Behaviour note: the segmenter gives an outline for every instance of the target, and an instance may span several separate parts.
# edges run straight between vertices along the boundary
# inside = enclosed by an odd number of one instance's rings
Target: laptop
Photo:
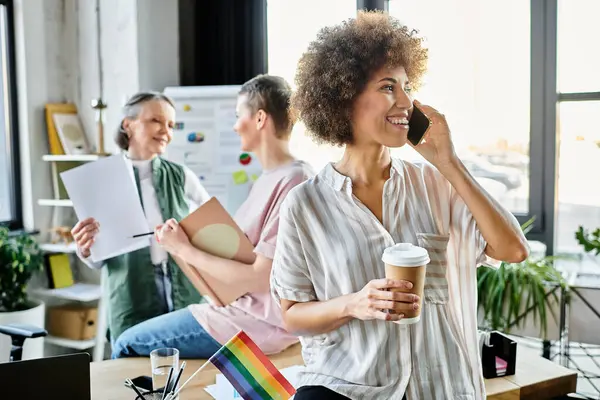
[[[57,398],[66,399],[91,400],[90,367],[90,356],[86,352],[73,354],[4,363],[0,364],[0,398],[11,398],[25,400],[33,400]]]

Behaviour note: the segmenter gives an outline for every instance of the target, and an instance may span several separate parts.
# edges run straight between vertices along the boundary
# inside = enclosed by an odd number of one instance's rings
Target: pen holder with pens
[[[143,393],[142,394],[143,398],[138,395],[135,397],[135,400],[162,400],[163,396],[163,391],[164,390],[160,389],[159,390],[155,390]]]
[[[131,379],[125,379],[125,386],[133,390],[136,395],[134,399],[137,400],[165,400],[168,396],[168,392],[165,392],[165,387],[150,390],[148,387],[148,383],[152,384],[151,378],[147,376],[141,376],[134,379],[141,386],[137,386]],[[179,395],[169,398],[169,400],[175,400],[179,399]]]
[[[168,396],[164,392],[164,388],[161,388],[153,390],[146,390],[137,388],[133,390],[135,390],[137,394],[134,400],[163,400]],[[170,398],[170,400],[175,400],[179,399],[179,395]]]
[[[496,331],[484,332],[480,333],[480,345],[482,361],[482,370],[484,378],[488,379],[515,374],[517,343],[506,336]]]

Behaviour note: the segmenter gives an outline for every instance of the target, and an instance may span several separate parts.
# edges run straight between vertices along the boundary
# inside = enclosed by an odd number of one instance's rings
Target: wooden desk
[[[522,346],[517,349],[517,362],[515,375],[505,377],[504,379],[514,384],[520,388],[520,399],[534,400],[539,399],[548,399],[557,396],[575,392],[577,384],[577,372],[563,367],[540,356],[532,350]]]
[[[131,358],[125,359],[109,360],[91,363],[92,400],[135,400],[135,393],[130,389],[124,386],[124,379],[129,378],[134,378],[141,375],[151,376],[150,358]],[[220,371],[210,363],[179,393],[179,400],[215,400],[203,388],[215,383],[215,377]],[[280,369],[295,365],[304,364],[299,351],[301,345],[297,344],[278,354],[270,357],[275,366]],[[187,364],[180,382],[185,382],[206,360],[187,360]]]
[[[565,368],[539,356],[525,348],[518,348],[516,375],[512,376],[486,380],[487,400],[506,400],[531,399],[542,400],[575,392],[577,380],[576,372]],[[135,398],[135,394],[132,390],[125,387],[123,383],[125,378],[132,378],[142,375],[151,375],[149,358],[131,358],[127,359],[110,360],[91,363],[92,400],[130,400]],[[203,399],[209,400],[213,398],[202,388],[215,383],[215,375],[220,372],[210,364],[191,381],[180,394],[180,400]],[[300,353],[300,346],[296,345],[281,353],[270,357],[276,367],[280,369],[303,363]],[[202,365],[203,360],[188,360],[181,382],[183,383],[194,371]]]

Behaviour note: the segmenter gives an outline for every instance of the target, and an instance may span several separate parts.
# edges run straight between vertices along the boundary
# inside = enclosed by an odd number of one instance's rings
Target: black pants
[[[323,386],[303,386],[298,388],[296,393],[293,400],[349,400],[349,398],[331,390]]]
[[[297,392],[294,397],[294,400],[349,400],[349,398],[331,390],[323,386],[303,386],[298,388]],[[404,395],[404,400],[406,397]]]

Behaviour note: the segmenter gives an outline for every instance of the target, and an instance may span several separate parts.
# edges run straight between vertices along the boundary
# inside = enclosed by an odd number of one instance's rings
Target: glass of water
[[[172,381],[176,378],[179,371],[179,350],[175,348],[160,348],[153,350],[150,354],[152,372],[153,389],[155,390],[163,388],[166,385],[170,369],[173,368]]]

